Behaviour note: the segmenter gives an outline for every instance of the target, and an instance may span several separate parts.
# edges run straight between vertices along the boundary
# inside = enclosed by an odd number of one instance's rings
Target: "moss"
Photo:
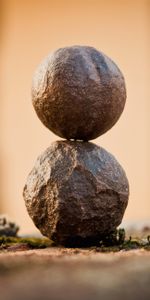
[[[125,230],[123,229],[118,229],[117,231],[117,229],[108,235],[105,235],[104,238],[103,236],[100,242],[100,245],[103,246],[117,246],[123,244],[125,240]]]
[[[112,232],[112,233],[101,238],[101,240],[95,247],[89,248],[88,246],[88,249],[93,249],[97,252],[115,252],[123,250],[124,251],[128,251],[134,249],[142,249],[142,248],[148,251],[150,251],[150,238],[149,234],[145,239],[138,238],[140,237],[132,238],[133,237],[126,238],[126,234],[124,229],[119,229]],[[0,236],[0,249],[1,251],[5,250],[7,251],[12,250],[10,251],[21,250],[40,249],[54,246],[55,244],[50,240],[46,238],[39,238],[29,237],[25,238],[19,237],[10,237]]]
[[[96,252],[115,252],[123,250],[123,251],[127,251],[135,249],[144,249],[150,251],[150,236],[146,236],[148,237],[146,239],[142,239],[138,237],[137,237],[133,239],[131,236],[127,239],[126,238],[125,230],[123,229],[120,229],[116,230],[107,236],[107,235],[101,240],[99,246],[95,248]]]
[[[53,245],[53,242],[50,240],[46,238],[32,238],[28,237],[26,238],[16,237],[12,237],[0,236],[0,250],[8,249],[13,246],[18,245],[27,245],[29,249],[40,249],[49,247]]]

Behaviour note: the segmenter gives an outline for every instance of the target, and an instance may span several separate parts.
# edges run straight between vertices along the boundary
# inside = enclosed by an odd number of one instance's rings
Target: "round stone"
[[[121,222],[128,202],[129,190],[128,180],[123,169],[114,157],[104,149],[93,144],[85,142],[61,141],[57,141],[50,146],[44,153],[39,156],[33,169],[29,175],[23,193],[27,209],[31,218],[41,233],[54,241],[58,244],[67,245],[87,245],[96,244],[103,237],[114,231]]]
[[[33,105],[38,116],[45,126],[57,135],[63,138],[88,141],[96,138],[110,129],[117,121],[123,111],[126,99],[126,92],[124,78],[121,72],[115,63],[105,55],[92,47],[82,46],[71,46],[73,47],[60,48],[46,58],[37,69],[33,78],[32,93],[32,99]]]

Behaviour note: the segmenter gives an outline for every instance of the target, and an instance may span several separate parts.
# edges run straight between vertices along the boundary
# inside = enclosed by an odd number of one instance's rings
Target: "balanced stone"
[[[109,58],[101,52],[97,51],[95,48],[86,46],[71,46],[73,47],[60,48],[46,58],[37,69],[37,70],[33,79],[32,92],[32,100],[36,113],[45,126],[47,127],[57,135],[67,139],[82,140],[87,141],[98,137],[110,129],[118,120],[124,108],[126,97],[126,92],[124,78],[121,72],[115,63]]]
[[[129,188],[127,177],[123,169],[114,157],[103,148],[88,142],[62,141],[57,141],[52,144],[44,153],[39,156],[33,169],[29,175],[24,190],[24,197],[27,209],[32,219],[43,235],[48,237],[57,243],[62,245],[95,244],[106,234],[113,232],[121,222],[128,202]]]

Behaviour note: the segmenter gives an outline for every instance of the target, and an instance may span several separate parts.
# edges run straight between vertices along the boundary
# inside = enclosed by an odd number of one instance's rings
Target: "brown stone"
[[[71,245],[86,244],[94,244],[100,240],[102,236],[111,232],[121,223],[123,215],[127,205],[129,192],[128,181],[124,171],[120,165],[112,155],[102,148],[90,143],[66,141],[57,141],[50,146],[44,153],[39,156],[33,169],[29,175],[24,190],[24,197],[27,209],[34,223],[38,227],[42,234],[50,238],[59,244]]]
[[[126,97],[126,92],[124,79],[122,73],[113,61],[101,52],[91,47],[83,46],[73,46],[59,49],[45,59],[38,68],[33,79],[32,92],[32,99],[35,110],[38,116],[45,126],[47,127],[57,135],[66,139],[85,140],[85,141],[94,139],[106,132],[117,122],[124,108]]]

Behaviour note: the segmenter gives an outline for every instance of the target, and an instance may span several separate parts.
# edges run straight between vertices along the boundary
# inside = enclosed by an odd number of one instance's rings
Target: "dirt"
[[[138,299],[150,300],[150,228],[145,228],[141,233],[131,232],[132,238],[130,237],[130,233],[125,233],[124,229],[120,229],[111,236],[106,236],[104,241],[97,246],[88,248],[72,248],[56,247],[51,241],[46,238],[24,237],[0,237],[0,299],[9,300],[24,300],[29,299],[36,300],[47,299],[58,300],[74,299],[89,300],[109,299],[113,300]]]
[[[35,300],[46,299],[59,300],[69,299],[73,300],[78,299],[87,300],[92,299],[96,300],[101,299],[150,299],[150,252],[143,249],[105,253],[96,252],[95,248],[91,249],[74,249],[58,247],[49,247],[44,249],[40,249],[16,251],[7,252],[3,251],[0,254],[0,299],[11,300],[23,300],[30,299]]]

